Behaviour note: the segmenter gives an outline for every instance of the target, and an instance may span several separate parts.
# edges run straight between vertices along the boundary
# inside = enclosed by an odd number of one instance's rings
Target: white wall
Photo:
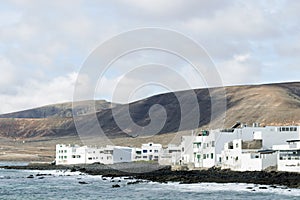
[[[142,152],[142,160],[154,160],[158,161],[160,153],[162,150],[162,145],[160,144],[150,143],[146,143],[148,144],[142,144],[142,148],[141,146]]]
[[[224,149],[221,154],[222,155],[222,159],[221,168],[224,169],[230,169],[236,171],[260,171],[265,169],[271,166],[276,166],[277,162],[277,152],[272,153],[268,154],[265,154],[258,152],[258,149],[242,149],[242,141],[243,140],[239,139],[237,140],[233,140],[232,143],[233,149],[229,149],[229,143],[225,143],[224,148]]]
[[[113,163],[131,162],[133,161],[132,159],[133,149],[128,147],[114,147],[113,152]]]

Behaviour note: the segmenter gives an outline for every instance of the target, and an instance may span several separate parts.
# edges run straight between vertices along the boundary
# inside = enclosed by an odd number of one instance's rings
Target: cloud
[[[242,54],[238,55],[235,55],[230,59],[223,62],[219,64],[219,69],[224,85],[232,85],[249,84],[259,82],[262,80],[262,71],[261,73],[262,64],[260,63],[248,54]]]
[[[75,81],[77,77],[77,73],[73,72],[65,76],[60,76],[53,79],[49,81],[40,82],[35,80],[28,80],[25,85],[21,86],[16,86],[16,94],[10,94],[0,93],[0,102],[1,106],[0,109],[0,113],[12,112],[44,105],[58,103],[63,102],[72,101],[72,93],[73,95]]]
[[[151,26],[172,29],[189,36],[205,48],[215,64],[226,85],[267,82],[276,82],[288,80],[300,80],[297,76],[300,72],[299,44],[300,38],[299,17],[300,2],[291,0],[283,1],[248,1],[232,0],[228,1],[218,0],[193,0],[189,1],[181,0],[133,0],[105,1],[84,1],[80,0],[50,1],[14,0],[0,2],[0,79],[1,103],[0,112],[8,112],[72,99],[73,94],[71,89],[74,83],[75,74],[79,72],[81,65],[88,56],[98,45],[115,35],[132,29]],[[204,83],[205,79],[198,80],[198,76],[183,62],[160,54],[161,57],[147,56],[149,52],[143,52],[139,57],[128,57],[102,79],[108,84],[100,98],[111,99],[110,86],[119,81],[127,70],[124,65],[140,65],[150,63],[160,63],[173,67],[184,77],[190,81],[192,87],[201,87]],[[122,82],[125,91],[144,82],[150,72],[144,72],[138,76],[125,76]],[[138,98],[158,93],[164,90],[155,86],[142,88],[134,98]],[[174,76],[165,76],[173,84]],[[153,74],[157,76],[166,74],[158,74]]]

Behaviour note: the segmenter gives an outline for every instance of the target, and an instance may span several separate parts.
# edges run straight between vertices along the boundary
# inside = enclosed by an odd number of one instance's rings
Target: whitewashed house
[[[162,150],[160,154],[159,159],[158,161],[159,165],[177,165],[182,163],[180,163],[181,157],[181,147],[174,144],[168,144],[168,146],[167,148]]]
[[[287,143],[289,144],[281,145],[275,145],[274,144],[273,149],[278,151],[277,164],[277,170],[280,171],[296,172],[300,173],[300,140],[288,140]]]
[[[277,152],[273,150],[262,150],[262,140],[244,141],[240,139],[237,139],[230,142],[224,144],[224,149],[221,154],[222,159],[221,168],[224,169],[230,169],[234,171],[260,171],[272,166],[276,167],[277,161]]]
[[[110,164],[124,162],[133,162],[133,154],[134,150],[130,147],[110,146],[103,147],[87,146],[72,145],[56,144],[56,165],[60,165],[81,164],[90,164],[98,162],[104,164]]]
[[[284,144],[287,140],[300,139],[300,127],[298,126],[268,126],[264,127],[261,127],[257,129],[253,130],[253,139],[260,140],[262,140],[262,148],[264,149],[268,149],[272,148],[273,145],[277,145]]]
[[[225,143],[231,141],[235,139],[248,139],[248,140],[253,138],[253,132],[246,132],[244,133],[239,130],[241,129],[230,129],[228,130],[219,130],[203,131],[195,136],[183,136],[181,145],[183,150],[182,153],[182,159],[184,164],[188,164],[193,163],[194,167],[205,168],[209,168],[218,165],[220,165],[221,161],[221,153],[223,149]]]
[[[161,144],[157,144],[150,142],[151,143],[143,144],[142,145],[141,150],[142,150],[141,154],[142,158],[142,160],[150,161],[154,160],[152,161],[158,161],[160,153],[162,150],[162,146]]]
[[[241,125],[241,129],[236,127],[241,124],[238,123],[231,128],[232,129],[220,130],[202,131],[201,133],[195,134],[191,136],[183,136],[181,144],[182,148],[182,158],[183,164],[192,165],[195,167],[205,168],[209,168],[215,166],[220,166],[223,161],[222,158],[221,153],[224,147],[224,144],[232,141],[238,139],[245,141],[258,140],[262,140],[262,145],[261,149],[271,149],[273,145],[279,144],[283,144],[287,139],[294,139],[292,138],[300,139],[300,134],[299,127],[295,126],[283,126],[275,127],[273,126],[261,127],[256,122],[251,128],[246,125]],[[266,158],[266,155],[262,156]]]
[[[133,152],[132,159],[134,161],[139,161],[143,160],[142,155],[142,149],[140,148],[133,148]]]
[[[182,136],[181,141],[181,146],[181,164],[190,165],[194,165],[194,159],[193,144],[196,139],[197,136],[193,135],[189,136]]]

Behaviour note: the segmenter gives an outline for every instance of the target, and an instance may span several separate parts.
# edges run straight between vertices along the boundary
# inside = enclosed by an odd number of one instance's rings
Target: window
[[[228,156],[226,156],[226,160],[228,160]]]
[[[72,158],[76,158],[76,156],[74,155],[72,155]]]
[[[152,150],[149,150],[149,152],[152,152]]]
[[[215,147],[215,141],[212,141],[212,147]]]
[[[143,150],[143,153],[147,153],[147,150]]]
[[[236,157],[235,160],[238,161],[238,157]]]
[[[236,143],[236,147],[237,149],[239,145],[237,144],[239,143]]]
[[[147,156],[143,156],[143,158],[147,159]]]
[[[67,156],[64,156],[64,159],[67,159]]]
[[[65,153],[67,153],[67,150],[64,150]]]
[[[92,157],[89,157],[88,160],[92,160]]]
[[[203,159],[206,159],[206,154],[204,154],[203,157]]]
[[[155,153],[158,153],[158,150],[154,150]]]
[[[213,153],[211,153],[211,159],[213,159]]]
[[[81,158],[81,156],[79,155],[75,156],[78,158]]]
[[[150,143],[149,146],[152,146],[152,143]]]

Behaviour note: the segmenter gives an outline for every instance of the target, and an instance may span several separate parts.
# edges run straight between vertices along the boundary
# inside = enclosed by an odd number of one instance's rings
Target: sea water
[[[300,199],[300,189],[293,189],[280,186],[274,187],[262,185],[237,183],[228,183],[224,184],[214,183],[184,184],[174,183],[168,183],[164,184],[151,182],[143,182],[136,184],[128,184],[126,183],[136,181],[124,178],[114,178],[88,175],[78,172],[74,172],[59,170],[49,170],[45,171],[29,170],[0,169],[0,199],[83,199],[87,200],[92,199],[183,199],[187,200],[192,199],[262,199],[266,200],[285,199]],[[121,186],[117,188],[112,188],[116,184]],[[33,175],[32,179],[27,177]],[[88,184],[82,184],[83,182]]]

